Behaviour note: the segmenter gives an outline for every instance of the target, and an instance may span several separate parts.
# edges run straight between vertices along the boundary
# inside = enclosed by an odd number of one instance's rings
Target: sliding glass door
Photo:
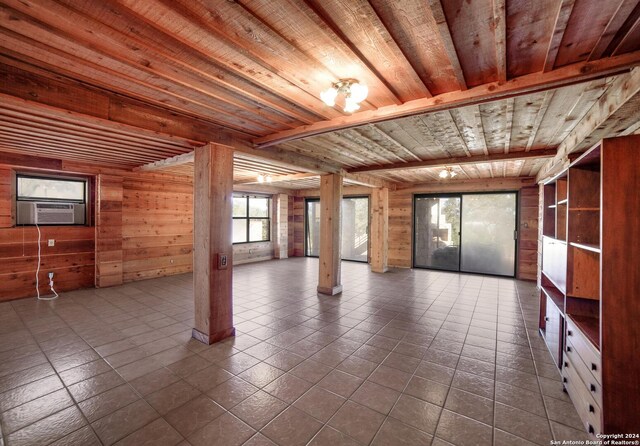
[[[315,200],[307,199],[305,205],[305,256],[318,257],[320,252],[320,200]]]
[[[515,276],[515,265],[517,201],[516,193],[497,193],[475,194],[464,194],[415,196],[414,201],[414,267],[509,276]]]
[[[342,259],[356,261],[367,262],[369,249],[369,201],[368,197],[345,197],[342,201],[341,239]],[[316,199],[307,199],[305,206],[305,256],[319,257],[320,245],[320,201]]]
[[[458,271],[459,267],[460,229],[460,206],[461,198],[457,196],[428,196],[424,197],[416,196],[414,203],[415,226],[414,243],[414,266],[417,267]]]
[[[368,262],[368,253],[369,239],[368,235],[369,223],[369,201],[368,197],[348,197],[342,199],[342,218],[341,231],[342,249],[341,254],[343,260],[347,260],[364,262]]]
[[[497,275],[514,276],[515,267],[516,197],[516,193],[492,193],[488,194],[471,194],[463,196],[462,207],[461,270],[467,272],[473,272]]]

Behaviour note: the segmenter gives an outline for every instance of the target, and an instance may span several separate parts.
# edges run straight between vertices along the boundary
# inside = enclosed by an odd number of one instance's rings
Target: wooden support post
[[[342,292],[341,277],[341,225],[342,175],[338,174],[330,174],[321,176],[320,197],[320,244],[318,293],[334,295]]]
[[[194,338],[206,344],[211,344],[236,334],[233,325],[232,300],[232,207],[233,185],[233,148],[212,143],[195,149],[194,184],[194,268],[195,324],[192,334]]]
[[[274,203],[276,227],[274,249],[274,257],[277,259],[284,259],[288,258],[289,230],[288,220],[289,212],[289,196],[286,194],[279,194],[275,196],[275,203]]]
[[[375,188],[372,193],[371,239],[370,243],[371,251],[371,272],[385,273],[388,269],[388,246],[389,192],[389,188]]]

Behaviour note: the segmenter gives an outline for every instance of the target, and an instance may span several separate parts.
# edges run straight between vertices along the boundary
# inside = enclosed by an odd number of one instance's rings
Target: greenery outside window
[[[239,195],[233,197],[233,244],[244,243],[270,241],[270,198],[262,196],[253,196]]]

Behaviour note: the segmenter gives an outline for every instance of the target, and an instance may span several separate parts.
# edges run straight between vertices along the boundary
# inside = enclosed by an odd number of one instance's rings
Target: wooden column
[[[210,344],[234,335],[232,307],[232,213],[233,179],[233,148],[210,143],[206,146],[195,149],[194,186],[194,267],[195,327],[192,332],[194,338],[206,344]]]
[[[389,188],[377,188],[373,190],[371,203],[372,207],[371,228],[370,232],[371,236],[370,246],[371,248],[371,272],[385,273],[388,269],[388,238],[389,202]]]
[[[123,241],[122,232],[123,178],[119,176],[100,174],[96,180],[96,261],[96,268],[95,283],[96,287],[107,287],[123,284]]]
[[[320,245],[319,268],[319,283],[316,291],[323,294],[334,295],[342,292],[341,277],[341,211],[342,189],[342,175],[337,174],[321,175],[320,198]]]
[[[274,257],[277,259],[284,259],[288,258],[289,230],[288,218],[289,218],[289,198],[287,194],[279,194],[274,196],[274,214],[276,224],[274,250]]]

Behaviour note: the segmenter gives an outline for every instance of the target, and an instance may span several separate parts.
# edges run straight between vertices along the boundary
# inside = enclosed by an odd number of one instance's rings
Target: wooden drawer
[[[566,389],[587,432],[593,435],[598,434],[602,432],[602,414],[600,405],[595,400],[588,389],[582,381],[576,371],[575,367],[569,358],[565,356],[565,361],[569,364],[562,369],[563,382]]]
[[[563,363],[563,367],[566,368],[572,367],[586,388],[590,393],[598,405],[602,407],[602,386],[594,377],[590,370],[577,353],[569,338],[567,338],[565,355]]]
[[[566,326],[567,352],[572,353],[569,349],[575,349],[575,351],[582,361],[599,384],[602,382],[601,373],[601,357],[598,351],[571,319],[570,317],[566,317]],[[571,346],[568,345],[570,341]]]

